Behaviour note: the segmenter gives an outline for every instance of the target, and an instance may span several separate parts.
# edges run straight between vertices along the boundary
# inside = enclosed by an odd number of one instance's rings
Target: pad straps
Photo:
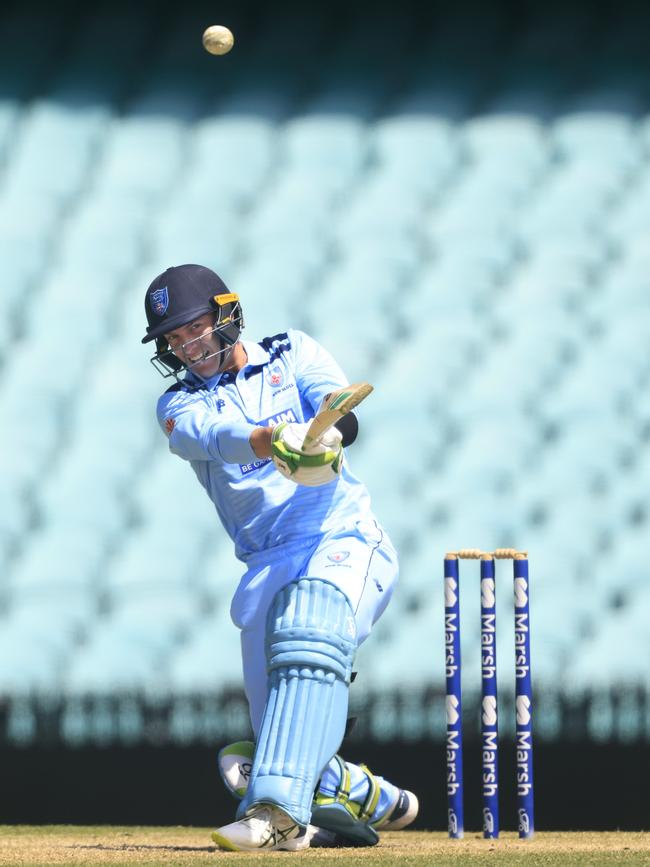
[[[319,807],[337,803],[343,805],[352,816],[362,822],[369,822],[378,805],[381,793],[380,786],[375,777],[367,766],[363,764],[359,765],[360,769],[364,772],[368,783],[368,792],[362,804],[350,800],[350,794],[351,776],[346,764],[338,754],[333,757],[339,767],[340,779],[334,796],[324,795],[318,791],[314,800]]]

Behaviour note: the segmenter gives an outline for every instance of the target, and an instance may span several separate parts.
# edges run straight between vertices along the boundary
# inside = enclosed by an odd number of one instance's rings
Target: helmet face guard
[[[202,349],[201,361],[225,356],[237,342],[244,325],[244,320],[239,297],[236,293],[215,294],[209,301],[209,310],[215,313],[214,327],[205,333],[186,342],[179,348],[187,356],[186,349],[195,346]],[[164,335],[156,338],[156,353],[150,360],[155,369],[165,378],[172,376],[179,380],[179,374],[188,371],[192,372],[192,365],[181,360],[170,347]],[[215,350],[209,346],[209,340],[214,336],[218,337],[220,348]]]

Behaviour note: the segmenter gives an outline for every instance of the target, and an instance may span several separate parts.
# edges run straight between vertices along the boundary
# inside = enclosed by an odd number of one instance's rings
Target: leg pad
[[[238,813],[243,816],[255,803],[275,803],[301,824],[309,824],[314,790],[321,773],[340,745],[344,734],[347,716],[349,683],[356,646],[356,628],[354,614],[346,596],[335,586],[319,579],[304,578],[285,587],[274,598],[267,620],[266,656],[268,673],[268,694],[248,789]]]

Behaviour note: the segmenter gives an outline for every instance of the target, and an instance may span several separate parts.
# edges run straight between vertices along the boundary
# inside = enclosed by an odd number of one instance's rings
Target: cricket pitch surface
[[[650,865],[650,832],[561,832],[539,831],[533,840],[519,840],[515,833],[504,832],[499,840],[484,840],[479,832],[466,832],[465,839],[452,841],[442,832],[407,831],[383,833],[378,847],[359,849],[313,849],[296,853],[277,852],[243,853],[222,852],[215,847],[210,838],[211,829],[191,827],[154,827],[80,826],[62,825],[58,826],[0,826],[0,865],[88,865],[121,864],[190,866],[208,863],[241,867],[260,864],[260,859],[269,859],[274,865],[337,862],[343,865],[432,865],[438,867],[528,865],[590,865]]]

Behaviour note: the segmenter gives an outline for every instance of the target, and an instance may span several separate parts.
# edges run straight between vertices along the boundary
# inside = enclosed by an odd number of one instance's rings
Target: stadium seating
[[[75,694],[156,689],[167,695],[238,685],[237,636],[228,619],[228,600],[243,570],[189,466],[170,455],[155,418],[156,396],[168,386],[148,364],[141,299],[150,280],[167,266],[195,260],[215,268],[242,297],[248,341],[295,327],[307,330],[333,353],[351,380],[368,378],[377,390],[360,411],[363,430],[348,456],[350,468],[368,483],[377,514],[401,548],[402,576],[395,598],[363,653],[360,690],[442,687],[442,556],[449,547],[518,545],[531,551],[534,673],[539,687],[648,681],[646,544],[650,474],[650,186],[647,84],[634,68],[645,56],[623,23],[619,35],[631,53],[625,87],[566,51],[564,30],[535,19],[499,65],[492,54],[508,35],[502,17],[478,10],[480,32],[467,32],[460,12],[430,31],[391,30],[390,52],[402,59],[399,81],[372,60],[387,48],[387,33],[367,32],[352,14],[325,64],[318,54],[325,37],[309,14],[295,16],[304,74],[296,77],[281,50],[252,39],[214,85],[212,65],[186,48],[194,24],[179,11],[152,66],[146,51],[150,11],[85,8],[60,64],[55,49],[59,25],[54,14],[26,74],[14,50],[0,56],[7,87],[0,95],[0,353],[4,390],[0,533],[0,694],[49,689]],[[3,43],[27,44],[28,19],[17,11],[3,19]],[[120,42],[120,63],[97,56],[96,40]],[[79,737],[86,717],[72,708],[64,724],[72,742]],[[476,611],[465,627],[468,654],[478,653]],[[572,24],[583,20],[571,4],[556,14]],[[498,645],[508,660],[510,631]],[[604,56],[620,62],[613,43]],[[359,33],[369,41],[357,55]]]

